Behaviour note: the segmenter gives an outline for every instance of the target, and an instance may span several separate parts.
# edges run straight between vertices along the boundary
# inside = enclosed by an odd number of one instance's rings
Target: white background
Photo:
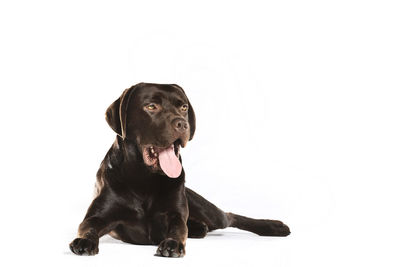
[[[153,265],[196,266],[381,266],[398,266],[399,237],[400,119],[399,95],[400,83],[400,9],[395,1],[248,1],[238,2],[140,1],[1,1],[0,6],[0,30],[1,188],[1,266],[149,266]],[[188,185],[224,210],[259,218],[281,219],[291,227],[292,235],[286,238],[267,238],[230,228],[212,233],[203,240],[187,240],[187,256],[181,260],[153,257],[156,247],[127,245],[107,237],[100,241],[100,254],[94,257],[79,257],[69,253],[68,244],[73,238],[91,200],[96,170],[116,136],[104,121],[105,110],[125,89],[141,81],[180,84],[186,91],[197,114],[197,131],[194,138],[182,152]]]

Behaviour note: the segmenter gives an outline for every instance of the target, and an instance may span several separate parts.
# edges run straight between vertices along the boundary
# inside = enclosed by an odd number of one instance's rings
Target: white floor
[[[397,248],[386,239],[380,243],[377,235],[366,235],[365,239],[355,238],[349,235],[343,236],[334,229],[322,231],[318,229],[314,232],[300,234],[295,232],[287,238],[269,237],[261,237],[254,234],[231,228],[211,232],[205,239],[188,239],[185,258],[165,258],[154,256],[156,250],[155,246],[132,245],[118,241],[108,236],[101,238],[99,255],[93,256],[78,256],[71,253],[67,245],[75,235],[73,226],[70,232],[50,233],[44,234],[36,233],[25,240],[21,239],[6,240],[7,245],[3,248],[0,262],[3,262],[2,266],[72,266],[76,267],[85,266],[191,266],[209,267],[214,266],[313,266],[324,267],[333,266],[398,266],[398,261],[395,257]]]
[[[99,247],[100,251],[97,256],[79,256],[72,254],[69,250],[68,245],[74,233],[66,234],[62,243],[56,235],[41,239],[21,255],[18,251],[14,251],[13,260],[7,261],[9,266],[26,266],[30,264],[34,266],[157,266],[200,266],[204,267],[219,266],[341,266],[373,266],[380,262],[384,266],[395,266],[393,250],[383,257],[382,249],[385,245],[377,246],[376,240],[370,239],[370,243],[338,235],[334,237],[328,233],[320,232],[309,233],[303,236],[295,233],[286,238],[270,237],[261,237],[254,234],[231,228],[210,232],[205,239],[188,239],[186,249],[186,256],[182,258],[164,258],[155,256],[156,246],[131,245],[114,239],[109,236],[101,238]]]
[[[164,258],[154,256],[156,250],[156,246],[143,246],[127,244],[114,239],[108,236],[103,237],[100,242],[100,251],[98,255],[90,257],[86,256],[77,256],[69,252],[67,247],[59,253],[58,258],[62,258],[62,262],[67,266],[162,266],[233,266],[258,266],[266,264],[269,266],[286,266],[289,258],[287,256],[290,251],[290,245],[292,243],[292,237],[285,238],[263,237],[235,229],[229,228],[230,229],[220,230],[209,233],[205,239],[188,239],[186,249],[186,256],[180,259]]]

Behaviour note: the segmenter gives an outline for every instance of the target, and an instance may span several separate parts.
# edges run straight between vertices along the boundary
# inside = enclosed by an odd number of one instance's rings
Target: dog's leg
[[[228,227],[234,227],[255,233],[262,236],[286,236],[290,234],[290,228],[280,221],[276,220],[256,219],[246,217],[231,213],[226,213],[221,210],[198,194],[186,187],[186,192],[189,208],[189,220],[193,220],[205,223],[210,231],[217,229],[222,229]]]
[[[205,199],[197,193],[186,187],[186,195],[188,200],[189,212],[189,218],[188,225],[190,234],[190,229],[194,228],[189,223],[190,222],[204,223],[207,227],[209,231],[226,228],[231,225],[231,218],[223,211],[210,202]]]
[[[116,226],[115,213],[119,211],[111,210],[112,205],[107,199],[106,195],[99,195],[91,204],[83,221],[80,225],[78,231],[78,237],[71,242],[69,246],[72,252],[78,255],[93,255],[97,254],[99,250],[98,248],[99,238],[105,234],[109,232]]]
[[[207,224],[206,224],[203,222],[197,221],[194,219],[189,217],[188,222],[187,220],[188,233],[188,237],[191,238],[204,238],[209,230]]]
[[[168,214],[168,229],[167,238],[160,243],[156,253],[156,255],[167,257],[183,257],[185,254],[185,247],[188,231],[186,221],[181,214],[177,213]]]
[[[287,236],[291,233],[289,227],[280,221],[276,220],[260,219],[255,219],[231,213],[227,213],[227,216],[231,218],[231,222],[230,226],[233,227],[252,232],[261,236]]]

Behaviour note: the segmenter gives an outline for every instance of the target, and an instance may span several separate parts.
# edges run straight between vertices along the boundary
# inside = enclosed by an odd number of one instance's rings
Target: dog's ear
[[[119,114],[120,106],[120,98],[119,98],[113,102],[108,108],[105,115],[106,115],[106,120],[109,125],[118,135],[122,136],[121,126],[120,117],[120,112]]]
[[[135,88],[135,85],[130,88],[125,90],[120,97],[109,106],[106,112],[106,120],[110,127],[120,136],[124,139],[126,138],[126,126],[127,110],[129,102]]]
[[[189,140],[192,140],[193,137],[195,132],[196,126],[196,120],[195,113],[192,106],[190,102],[188,102],[189,106],[188,113],[190,128],[190,136]]]

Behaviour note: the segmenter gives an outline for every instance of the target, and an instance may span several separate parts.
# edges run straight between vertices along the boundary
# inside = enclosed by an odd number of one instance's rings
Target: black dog
[[[185,253],[185,245],[187,237],[202,238],[210,231],[230,227],[235,227],[264,236],[286,236],[290,234],[289,228],[280,221],[247,218],[236,214],[224,212],[193,191],[185,187],[185,174],[181,164],[180,147],[185,147],[188,141],[192,139],[196,128],[194,111],[182,88],[176,85],[168,85],[141,83],[128,89],[107,109],[106,119],[111,128],[118,134],[115,141],[105,157],[97,173],[96,196],[91,204],[83,221],[79,226],[78,237],[70,243],[70,248],[73,253],[80,255],[84,254],[93,255],[98,253],[99,238],[106,234],[129,243],[158,245],[157,255],[168,257],[182,257]]]

